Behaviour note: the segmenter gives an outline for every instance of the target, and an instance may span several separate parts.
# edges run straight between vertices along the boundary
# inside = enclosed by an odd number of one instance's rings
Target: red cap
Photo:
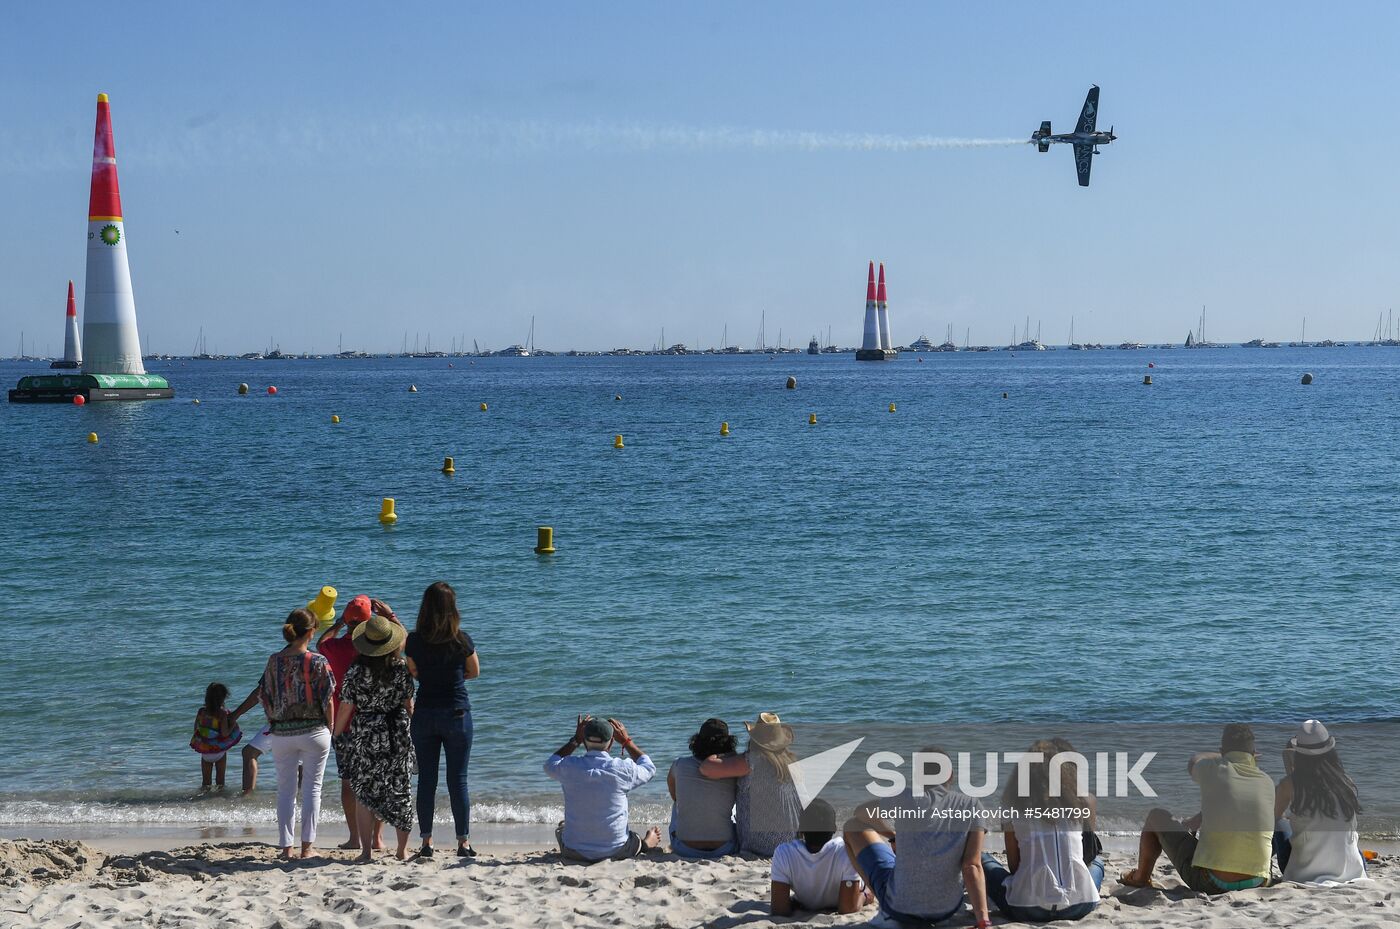
[[[879,268],[878,288],[877,301],[880,303],[886,303],[886,290],[884,266],[882,261]]]
[[[106,94],[98,94],[89,213],[89,221],[108,220],[120,221],[122,217],[109,101]]]
[[[66,316],[73,317],[77,316],[76,311],[74,289],[74,285],[71,279],[68,283],[67,306]]]
[[[371,599],[366,595],[361,594],[353,598],[345,608],[342,614],[342,620],[349,625],[353,625],[368,620],[372,614]]]
[[[872,301],[876,300],[875,262],[871,260],[869,266],[867,293],[866,301]]]

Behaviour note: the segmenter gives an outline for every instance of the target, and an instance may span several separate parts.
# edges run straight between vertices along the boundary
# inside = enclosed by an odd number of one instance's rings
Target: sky
[[[1396,37],[1400,6],[1392,3],[953,3],[715,2],[599,4],[473,3],[11,4],[0,37],[0,354],[14,353],[22,330],[38,352],[61,351],[66,280],[82,285],[95,94],[110,94],[131,268],[143,342],[154,352],[190,353],[202,327],[210,351],[396,351],[404,345],[500,347],[525,340],[533,317],[536,346],[556,350],[668,344],[754,346],[762,320],[768,340],[803,346],[818,331],[844,346],[860,343],[867,260],[887,263],[893,338],[1004,345],[1026,325],[1050,344],[1078,341],[1182,341],[1207,306],[1208,336],[1216,341],[1255,339],[1320,339],[1367,339],[1400,292]],[[1069,148],[1005,144],[961,148],[946,140],[1023,140],[1045,119],[1068,132],[1091,83],[1101,85],[1100,125],[1121,137],[1095,159],[1092,187],[1078,188]]]

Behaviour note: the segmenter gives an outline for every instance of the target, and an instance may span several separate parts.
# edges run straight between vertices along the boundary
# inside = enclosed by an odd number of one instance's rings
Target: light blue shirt
[[[624,848],[628,838],[628,792],[648,782],[656,772],[655,764],[644,754],[635,762],[627,758],[616,758],[601,750],[590,750],[581,756],[551,755],[544,764],[545,773],[560,783],[563,791],[565,811],[562,839],[568,848],[586,857],[601,859],[607,858]]]

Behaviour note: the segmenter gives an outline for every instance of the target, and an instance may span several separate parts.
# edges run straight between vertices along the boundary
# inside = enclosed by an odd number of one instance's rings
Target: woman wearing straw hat
[[[801,808],[790,765],[797,759],[790,749],[794,736],[792,728],[781,721],[777,714],[764,712],[755,723],[745,723],[750,735],[746,753],[724,758],[712,756],[700,764],[701,775],[711,778],[737,778],[736,805],[736,829],[740,851],[768,858],[779,845],[792,840],[796,836]]]
[[[413,819],[412,785],[411,781],[413,749],[409,730],[413,703],[413,680],[400,653],[407,633],[402,626],[379,614],[356,626],[352,637],[358,656],[344,677],[334,734],[343,735],[340,752],[356,802],[362,863],[372,860],[373,836],[378,822],[388,822],[397,830],[397,858],[404,860]]]
[[[1275,816],[1285,828],[1275,834],[1275,851],[1284,880],[1305,883],[1341,883],[1365,878],[1365,865],[1359,846],[1357,815],[1360,810],[1357,787],[1341,764],[1334,738],[1319,720],[1305,720],[1282,753],[1287,776],[1278,784],[1275,802]]]

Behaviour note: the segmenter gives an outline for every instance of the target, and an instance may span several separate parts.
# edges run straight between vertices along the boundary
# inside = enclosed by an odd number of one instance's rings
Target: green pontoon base
[[[75,396],[82,396],[87,402],[163,399],[173,398],[175,394],[164,377],[157,375],[138,375],[71,374],[67,375],[34,375],[21,378],[16,388],[8,391],[9,402],[44,403],[72,403]]]

